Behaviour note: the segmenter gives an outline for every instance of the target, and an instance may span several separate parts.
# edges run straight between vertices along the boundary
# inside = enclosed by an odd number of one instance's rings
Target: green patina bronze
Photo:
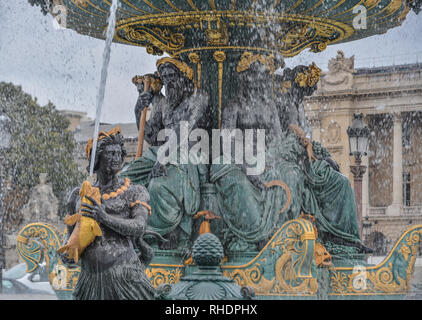
[[[145,185],[150,193],[152,213],[147,226],[172,240],[165,245],[154,239],[146,240],[155,248],[155,256],[146,271],[153,285],[176,284],[171,289],[167,286],[158,294],[159,298],[181,298],[185,299],[214,298],[223,299],[221,288],[231,290],[230,298],[251,297],[253,290],[259,299],[364,298],[368,297],[401,298],[409,291],[417,250],[422,238],[422,226],[412,227],[401,237],[392,251],[380,265],[370,267],[364,263],[365,247],[361,244],[356,215],[355,198],[348,179],[340,173],[324,148],[287,129],[290,123],[300,126],[303,122],[294,112],[300,113],[299,108],[304,96],[312,94],[319,77],[318,68],[299,66],[278,76],[273,73],[284,64],[283,58],[294,56],[308,48],[314,52],[323,51],[328,45],[355,40],[385,32],[403,21],[408,11],[408,1],[387,0],[361,1],[333,1],[189,0],[120,0],[114,42],[145,47],[150,54],[167,54],[185,63],[194,70],[195,93],[184,96],[179,105],[187,112],[163,112],[163,125],[176,129],[182,120],[201,119],[205,104],[210,120],[203,129],[265,128],[271,131],[265,151],[267,156],[265,170],[253,179],[246,175],[242,167],[232,164],[212,164],[208,166],[185,164],[157,166],[157,144],[153,145],[144,155],[124,168],[121,174],[135,183]],[[96,38],[103,38],[111,1],[62,0],[67,9],[66,27]],[[79,269],[65,267],[54,253],[61,240],[34,245],[30,238],[44,237],[44,225],[30,226],[34,232],[20,234],[18,251],[32,269],[41,260],[41,252],[51,252],[48,261],[52,284],[58,282],[58,267],[77,276]],[[353,29],[353,20],[358,14],[352,10],[358,3],[366,7],[368,20],[366,29]],[[322,244],[331,253],[334,265],[329,269],[323,264],[317,265],[317,247]],[[204,217],[193,219],[201,210],[210,210],[217,218],[209,222],[212,233],[199,234]],[[74,287],[67,279],[54,289],[61,293]],[[242,296],[239,287],[252,287]],[[221,263],[214,262],[222,258],[222,249],[225,257]],[[162,111],[169,106],[159,104]],[[192,261],[187,260],[192,252]],[[164,170],[166,174],[155,174]]]

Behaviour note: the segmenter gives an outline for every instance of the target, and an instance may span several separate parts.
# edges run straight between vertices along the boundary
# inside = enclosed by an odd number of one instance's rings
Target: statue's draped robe
[[[235,129],[261,128],[266,129],[266,167],[264,172],[258,176],[260,180],[268,183],[275,180],[279,180],[288,186],[289,192],[278,186],[260,189],[254,185],[245,173],[244,167],[233,164],[212,164],[210,170],[210,181],[216,185],[219,210],[231,233],[238,238],[229,245],[230,250],[241,250],[254,249],[252,244],[264,240],[268,240],[283,224],[289,220],[298,218],[302,211],[316,216],[316,223],[318,230],[353,243],[360,243],[359,231],[357,220],[354,193],[347,178],[335,170],[324,160],[312,160],[311,166],[307,160],[305,149],[299,142],[297,137],[292,133],[285,136],[281,129],[276,107],[264,98],[259,98],[254,102],[265,106],[266,110],[262,111],[257,107],[248,108],[247,104],[252,102],[240,99],[227,106],[223,115],[222,128]],[[273,118],[269,120],[264,118],[268,115]]]
[[[237,247],[232,245],[231,250],[241,250],[240,244],[244,242],[255,243],[262,240],[267,240],[288,220],[299,218],[301,211],[315,216],[318,232],[344,240],[346,244],[361,244],[357,219],[354,192],[347,178],[335,170],[324,160],[313,160],[311,166],[309,163],[298,161],[305,150],[299,143],[294,135],[290,134],[284,141],[277,145],[268,146],[267,155],[278,154],[279,159],[267,159],[267,164],[265,172],[259,176],[262,181],[269,182],[275,180],[280,180],[288,186],[291,194],[290,201],[288,195],[282,187],[275,186],[261,190],[253,185],[243,171],[237,165],[211,165],[210,180],[215,183],[218,193],[218,205],[223,216],[231,231],[243,241],[238,241]],[[287,209],[280,213],[281,208]]]
[[[207,130],[209,126],[208,108],[208,98],[204,93],[197,92],[184,98],[178,106],[172,110],[164,97],[154,107],[145,129],[145,138],[151,147],[146,150],[143,156],[133,161],[123,168],[119,175],[130,178],[133,183],[145,185],[150,193],[152,214],[147,222],[150,229],[164,235],[179,227],[183,230],[186,235],[190,235],[192,224],[192,217],[199,210],[200,200],[200,182],[203,178],[202,173],[207,171],[204,164],[197,165],[190,163],[166,164],[167,176],[156,177],[149,180],[150,173],[157,161],[158,148],[164,143],[157,140],[159,130],[168,129],[174,130],[180,142],[180,123],[185,120],[188,124],[188,132],[198,128]]]
[[[103,204],[108,215],[119,218],[118,223],[108,224],[104,222],[100,224],[102,236],[97,238],[86,248],[81,257],[81,271],[73,293],[74,300],[153,300],[155,289],[145,273],[145,265],[136,252],[133,243],[134,234],[142,234],[143,224],[145,220],[135,213],[130,204],[136,201],[148,201],[148,194],[143,186],[131,185],[128,190],[114,198],[104,200]]]
[[[354,192],[347,177],[336,171],[325,160],[312,161],[311,165],[307,164],[305,172],[305,192],[303,196],[303,212],[315,215],[317,228],[320,233],[324,233],[352,243],[361,244]]]
[[[239,239],[230,241],[229,249],[235,251],[239,250],[256,249],[250,244],[268,240],[285,222],[299,217],[304,189],[304,177],[299,165],[295,163],[295,159],[287,157],[275,159],[273,153],[283,150],[300,147],[299,145],[288,144],[292,136],[283,143],[278,144],[274,143],[269,146],[266,153],[266,170],[258,177],[264,182],[269,182],[276,180],[284,182],[290,190],[290,197],[284,188],[277,186],[261,189],[251,183],[248,177],[239,166],[232,164],[215,164],[211,165],[210,178],[211,182],[215,183],[219,209],[230,230]]]
[[[228,227],[230,233],[236,236],[229,244],[229,249],[235,251],[252,250],[257,247],[253,244],[262,241],[267,241],[284,222],[298,217],[300,213],[301,201],[301,195],[303,191],[303,175],[299,167],[295,162],[296,158],[286,161],[278,155],[279,151],[288,148],[292,148],[297,145],[282,143],[285,135],[281,129],[278,114],[278,108],[268,95],[260,95],[246,98],[240,97],[233,100],[225,108],[222,121],[222,129],[265,129],[265,171],[257,177],[264,182],[269,182],[275,180],[281,180],[288,185],[292,195],[289,206],[280,214],[288,198],[288,194],[282,187],[276,186],[262,190],[253,184],[246,174],[247,166],[234,164],[235,155],[223,155],[218,161],[214,161],[210,168],[210,182],[216,185],[219,211]],[[224,164],[223,157],[232,159],[232,164]],[[244,141],[256,145],[257,141]],[[266,110],[261,110],[264,105]]]

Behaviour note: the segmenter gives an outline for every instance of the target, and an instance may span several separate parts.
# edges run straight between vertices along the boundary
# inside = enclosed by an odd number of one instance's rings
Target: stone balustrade
[[[399,209],[400,211],[398,215],[395,216],[410,216],[408,215],[422,216],[422,206],[401,206]],[[386,216],[387,214],[387,207],[369,207],[367,210],[368,215],[371,216]]]

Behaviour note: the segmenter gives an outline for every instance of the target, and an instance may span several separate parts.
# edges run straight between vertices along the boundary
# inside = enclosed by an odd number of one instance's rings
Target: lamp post
[[[363,113],[355,113],[353,116],[354,118],[351,126],[348,127],[347,132],[349,139],[350,155],[353,155],[355,159],[355,165],[350,166],[351,171],[354,177],[354,187],[358,221],[359,225],[360,232],[362,235],[362,182],[363,176],[366,171],[366,166],[361,165],[362,160],[362,156],[366,156],[370,133],[370,131],[363,121]]]
[[[0,293],[4,292],[3,291],[2,280],[2,275],[4,267],[5,269],[6,261],[4,251],[4,234],[3,236],[4,225],[3,221],[4,215],[4,209],[5,209],[3,200],[4,198],[4,183],[6,176],[4,168],[5,168],[4,161],[4,155],[10,147],[11,137],[11,120],[4,111],[0,113]]]
[[[368,240],[371,232],[372,224],[366,216],[362,224],[362,238],[363,243],[367,246],[369,246]]]

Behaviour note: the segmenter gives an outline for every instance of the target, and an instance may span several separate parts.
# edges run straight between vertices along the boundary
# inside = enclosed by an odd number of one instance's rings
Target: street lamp
[[[359,226],[360,232],[362,235],[362,182],[363,176],[366,171],[366,166],[361,165],[363,155],[367,156],[367,151],[370,133],[370,131],[363,121],[363,113],[355,113],[353,116],[354,118],[351,126],[348,127],[347,132],[349,139],[350,155],[353,155],[355,159],[355,165],[350,166],[351,171],[354,177],[354,186],[355,196],[357,211],[357,215]]]
[[[3,161],[4,161],[4,155],[10,147],[11,137],[11,120],[4,111],[0,113],[0,171],[0,233],[0,294],[3,290],[2,281],[2,272],[5,267],[6,263],[4,251],[4,237],[3,233],[4,227],[3,219],[4,215],[4,189],[5,173]]]

